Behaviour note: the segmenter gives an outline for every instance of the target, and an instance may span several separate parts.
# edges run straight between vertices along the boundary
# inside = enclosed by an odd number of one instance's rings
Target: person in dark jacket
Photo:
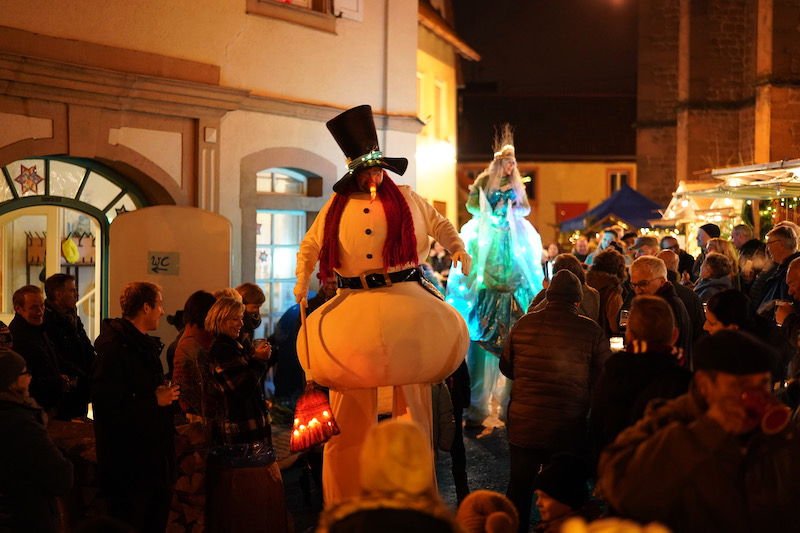
[[[672,310],[664,300],[655,296],[638,296],[633,300],[626,332],[626,350],[613,354],[607,361],[593,394],[590,423],[596,455],[623,430],[637,421],[643,414],[648,403],[655,398],[673,398],[687,392],[691,376],[688,370],[680,367],[673,347],[678,334]]]
[[[762,241],[754,237],[753,229],[749,226],[745,224],[735,225],[732,230],[731,235],[731,240],[739,254],[741,290],[747,294],[754,280],[761,272],[768,263],[766,256],[766,247]]]
[[[524,315],[513,327],[500,360],[500,371],[513,381],[508,411],[508,433],[510,465],[509,497],[519,511],[521,531],[526,531],[530,515],[534,482],[541,465],[547,463],[551,454],[563,451],[586,451],[587,419],[592,389],[610,352],[609,342],[600,327],[590,319],[578,315],[577,307],[582,297],[581,283],[569,270],[561,270],[554,276],[547,290],[547,305],[544,310]]]
[[[146,282],[131,282],[123,288],[120,298],[122,318],[103,320],[100,333],[95,343],[97,358],[93,374],[92,395],[100,488],[107,499],[112,516],[132,525],[142,532],[162,532],[166,527],[175,475],[175,447],[172,403],[179,398],[179,387],[164,384],[163,368],[160,357],[163,345],[158,338],[146,334],[157,328],[164,313],[161,291],[157,285]]]
[[[599,323],[600,307],[600,295],[597,290],[587,285],[584,271],[581,264],[573,254],[559,254],[553,260],[551,277],[560,270],[568,270],[577,276],[581,282],[583,295],[582,300],[579,306],[579,314],[587,317]],[[537,311],[545,308],[546,304],[546,289],[542,289],[534,298],[528,308],[528,312]]]
[[[772,267],[762,272],[753,284],[750,295],[751,304],[756,312],[774,324],[774,308],[768,305],[776,300],[789,300],[788,286],[786,282],[786,275],[790,262],[800,256],[800,252],[797,251],[797,235],[790,226],[777,226],[766,234],[766,245],[768,254],[772,259],[774,263]]]
[[[659,258],[651,256],[644,256],[635,260],[631,267],[631,283],[637,295],[654,295],[663,298],[669,305],[673,312],[679,334],[675,345],[683,351],[683,356],[681,360],[682,365],[691,369],[691,354],[693,331],[686,308],[676,293],[675,289],[667,279],[667,272],[665,263]]]
[[[677,270],[680,280],[684,273],[690,276],[693,270],[695,259],[694,257],[680,247],[678,240],[674,237],[669,235],[662,238],[660,242],[660,249],[663,251],[668,250],[673,252],[678,259]]]
[[[674,531],[688,533],[718,531],[737,533],[768,531],[797,531],[797,505],[800,492],[800,427],[790,422],[782,428],[763,423],[761,407],[770,402],[770,370],[773,353],[770,347],[747,334],[736,331],[722,331],[702,338],[697,346],[692,386],[688,393],[670,401],[651,404],[643,419],[620,434],[600,457],[597,490],[621,516],[644,522],[659,521]]]
[[[44,299],[41,289],[31,284],[16,290],[12,298],[15,315],[9,326],[13,341],[13,349],[25,358],[32,377],[31,394],[37,402],[49,415],[62,419],[69,419],[71,413],[62,410],[63,398],[66,393],[74,389],[75,375],[68,371],[66,362],[60,360],[44,328]]]
[[[658,258],[664,261],[667,271],[668,280],[672,285],[675,290],[677,295],[683,303],[689,317],[692,327],[692,344],[696,343],[704,333],[705,315],[702,301],[692,289],[680,283],[680,275],[678,271],[679,260],[677,255],[672,250],[663,250],[657,254]]]
[[[2,462],[0,469],[0,531],[17,532],[26,531],[44,533],[60,531],[56,497],[67,493],[73,482],[73,466],[61,453],[50,438],[45,427],[46,415],[29,394],[31,376],[22,357],[13,351],[2,349],[0,354],[0,455]]]
[[[65,397],[62,407],[69,418],[86,416],[90,390],[89,379],[96,355],[91,341],[88,337],[77,311],[78,292],[74,276],[58,273],[47,278],[45,282],[45,302],[44,327],[60,361],[66,362],[75,373],[75,387],[73,392]]]
[[[711,239],[720,237],[721,233],[720,227],[712,223],[708,223],[699,227],[697,231],[697,244],[700,249],[700,253],[695,260],[690,277],[690,281],[694,282],[700,277],[700,269],[705,259],[706,249],[708,243]],[[683,279],[685,280],[687,276],[683,275]]]

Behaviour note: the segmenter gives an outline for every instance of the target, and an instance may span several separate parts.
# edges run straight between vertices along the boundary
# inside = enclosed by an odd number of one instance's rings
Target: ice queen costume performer
[[[297,283],[293,292],[298,303],[306,297],[310,276],[319,260],[322,280],[335,273],[339,288],[336,295],[307,318],[311,371],[314,381],[330,388],[331,408],[342,432],[324,445],[323,490],[326,506],[359,495],[359,455],[368,430],[377,423],[377,387],[393,386],[393,416],[411,418],[430,437],[432,424],[431,383],[441,381],[458,367],[467,352],[469,339],[466,324],[457,311],[424,286],[419,267],[429,252],[429,236],[442,243],[465,270],[469,271],[470,259],[454,226],[407,186],[397,186],[383,169],[402,175],[407,167],[408,159],[387,157],[380,151],[370,105],[363,105],[345,111],[326,124],[348,161],[348,171],[333,187],[334,193],[324,206],[301,243],[297,259]],[[298,354],[306,353],[303,330],[298,335]]]
[[[541,266],[542,247],[540,235],[525,217],[530,214],[530,206],[516,162],[511,128],[505,124],[495,137],[494,157],[488,167],[476,177],[470,189],[466,208],[474,217],[463,226],[461,235],[474,262],[471,273],[452,268],[447,287],[447,299],[462,315],[468,323],[471,342],[467,359],[471,381],[471,405],[466,414],[467,422],[474,425],[497,426],[503,417],[511,385],[499,371],[499,358],[511,327],[527,310],[532,299],[542,288],[543,273]]]

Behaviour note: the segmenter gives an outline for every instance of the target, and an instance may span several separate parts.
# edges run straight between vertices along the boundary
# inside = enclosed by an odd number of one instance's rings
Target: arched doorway
[[[76,277],[79,293],[78,313],[91,339],[97,336],[101,317],[107,315],[107,265],[108,227],[118,215],[146,206],[139,190],[118,174],[95,161],[63,157],[41,157],[14,161],[3,166],[0,178],[0,265],[2,269],[0,280],[0,319],[7,322],[13,315],[12,295],[15,290],[27,284],[44,287],[44,279],[52,273],[62,272]]]

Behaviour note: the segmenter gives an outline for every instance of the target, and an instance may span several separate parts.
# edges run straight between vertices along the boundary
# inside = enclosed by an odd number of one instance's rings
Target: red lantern
[[[327,441],[333,436],[341,433],[332,412],[327,395],[313,380],[308,380],[305,390],[296,403],[293,427],[290,443],[290,452],[300,452]],[[308,340],[306,325],[306,302],[304,299],[300,304],[301,317],[305,338],[305,344],[307,367],[310,371],[310,362]]]

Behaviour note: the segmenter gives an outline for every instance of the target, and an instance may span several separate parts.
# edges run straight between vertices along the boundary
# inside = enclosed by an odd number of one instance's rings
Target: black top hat
[[[409,161],[405,158],[395,158],[385,157],[380,150],[371,107],[367,105],[361,105],[342,112],[325,124],[348,159],[348,172],[332,187],[336,193],[347,193],[354,189],[354,174],[360,167],[378,166],[391,171],[399,175],[403,175],[407,168]]]

